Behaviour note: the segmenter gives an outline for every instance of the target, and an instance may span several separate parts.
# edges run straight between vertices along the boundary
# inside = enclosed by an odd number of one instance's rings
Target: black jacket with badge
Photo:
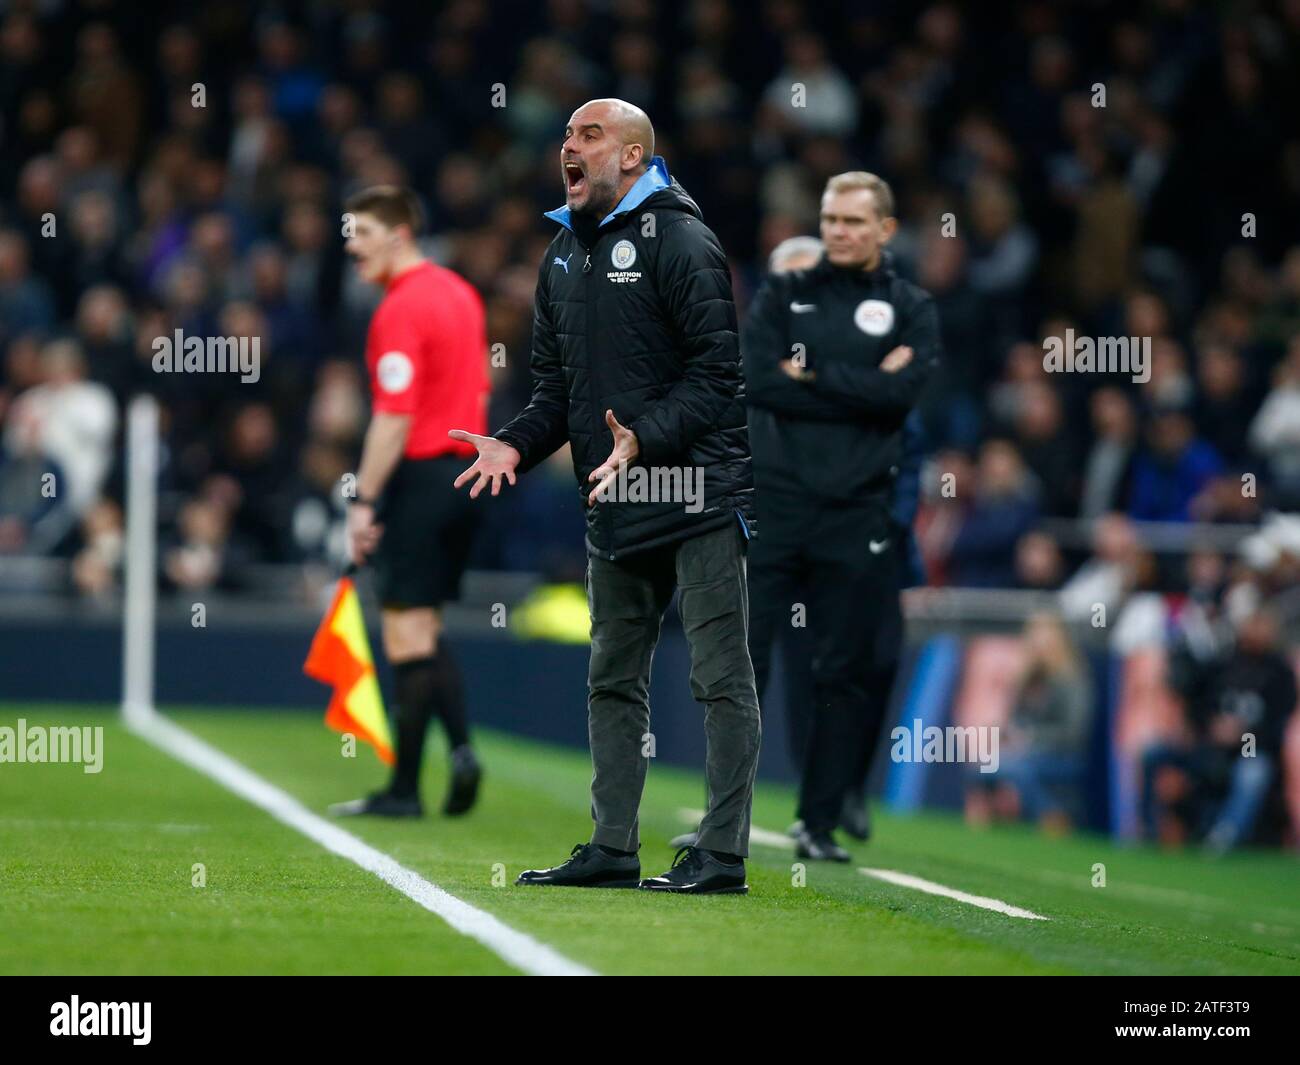
[[[599,502],[587,509],[587,551],[610,559],[694,535],[741,517],[752,526],[752,473],[735,311],[727,260],[714,234],[704,225],[698,208],[657,157],[612,213],[596,227],[586,227],[589,245],[578,238],[567,208],[547,213],[563,227],[546,252],[536,291],[531,363],[534,382],[530,404],[494,436],[519,450],[522,474],[569,441],[582,501],[594,486],[588,475],[609,457],[614,441],[604,419],[607,408],[637,435],[641,453],[628,470],[628,484],[635,492],[636,466],[653,475],[665,469],[703,471],[699,503],[681,500]]]
[[[928,293],[896,275],[886,254],[875,271],[838,268],[824,258],[808,270],[769,276],[756,294],[742,337],[752,447],[758,488],[828,501],[888,498],[903,455],[903,425],[940,358],[941,342],[935,302]],[[899,345],[913,348],[913,359],[896,373],[878,369],[885,356]],[[801,353],[812,379],[795,381],[780,369],[780,362]]]

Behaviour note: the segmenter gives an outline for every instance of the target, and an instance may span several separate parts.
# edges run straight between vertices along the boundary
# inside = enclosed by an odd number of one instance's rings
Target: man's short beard
[[[616,204],[616,199],[618,188],[617,183],[599,184],[594,183],[592,177],[588,175],[589,192],[586,202],[582,207],[574,208],[574,213],[586,216],[592,216],[598,219],[602,219],[611,212]]]

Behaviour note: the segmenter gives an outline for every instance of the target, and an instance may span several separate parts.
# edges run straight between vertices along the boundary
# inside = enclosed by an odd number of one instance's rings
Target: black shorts
[[[473,462],[472,457],[446,455],[423,459],[402,459],[376,507],[376,522],[384,527],[377,551],[371,558],[379,601],[383,607],[434,607],[459,597],[461,582],[480,515],[482,500],[469,500],[469,484],[457,490],[452,481]]]

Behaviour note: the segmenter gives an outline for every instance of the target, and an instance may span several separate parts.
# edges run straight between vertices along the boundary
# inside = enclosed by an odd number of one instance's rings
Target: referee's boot
[[[334,804],[329,807],[329,813],[335,817],[356,816],[375,816],[393,818],[417,818],[423,816],[423,809],[418,795],[405,796],[388,791],[381,791],[360,799]]]
[[[566,887],[636,888],[640,880],[640,863],[637,854],[610,854],[595,843],[575,845],[568,860],[552,868],[522,871],[515,884]]]
[[[846,792],[843,802],[839,827],[851,837],[864,842],[870,840],[871,828],[866,797],[860,789],[852,788]]]
[[[662,875],[642,880],[639,885],[642,890],[689,894],[744,894],[748,892],[743,858],[728,862],[720,859],[711,852],[697,846],[685,846],[677,852],[672,867]]]
[[[475,805],[482,775],[482,769],[472,749],[467,743],[453,750],[451,757],[451,775],[443,809],[445,815],[454,816],[466,813]]]
[[[832,861],[846,863],[851,860],[851,854],[836,842],[831,831],[811,832],[805,825],[795,837],[795,849],[797,857],[817,861]]]

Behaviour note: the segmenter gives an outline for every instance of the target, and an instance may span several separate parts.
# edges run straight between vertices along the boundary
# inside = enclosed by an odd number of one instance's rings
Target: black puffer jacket
[[[918,401],[942,354],[935,301],[928,293],[896,275],[887,255],[875,271],[836,268],[824,258],[811,269],[770,276],[756,294],[746,322],[743,343],[751,433],[760,492],[783,491],[816,500],[861,500],[873,496],[892,498],[894,481],[903,463],[905,419]],[[913,348],[913,361],[896,373],[878,368],[888,353],[899,345]],[[780,362],[802,352],[810,379],[795,381],[780,370]]]
[[[520,472],[527,471],[569,441],[582,502],[594,486],[588,475],[609,457],[614,441],[604,418],[607,408],[639,437],[640,455],[629,470],[627,485],[674,484],[673,498],[650,501],[608,501],[586,508],[588,553],[611,559],[700,533],[731,521],[753,528],[751,463],[735,309],[726,258],[714,234],[704,225],[698,208],[657,158],[585,245],[574,232],[567,207],[547,214],[563,227],[546,252],[536,291],[531,361],[534,384],[529,406],[495,435],[521,452]]]

